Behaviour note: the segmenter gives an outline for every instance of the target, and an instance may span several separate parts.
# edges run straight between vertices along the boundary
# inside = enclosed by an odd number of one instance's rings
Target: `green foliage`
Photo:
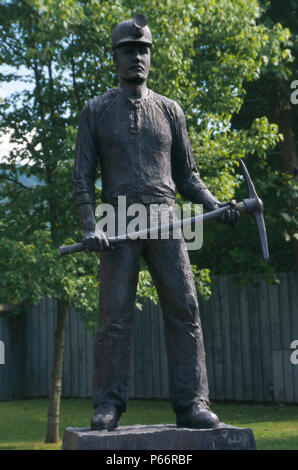
[[[141,270],[139,274],[139,281],[137,293],[137,300],[136,305],[138,309],[142,310],[142,302],[148,299],[156,305],[158,302],[158,296],[150,275],[147,270]],[[210,285],[211,282],[209,269],[198,269],[196,265],[192,265],[192,270],[194,275],[195,283],[198,295],[201,300],[208,300],[211,294],[211,290]]]
[[[274,28],[278,31],[291,29],[291,35],[286,46],[291,52],[291,56],[284,50],[282,54],[283,59],[278,67],[272,66],[265,68],[260,80],[252,82],[247,81],[243,83],[246,93],[243,104],[239,112],[233,115],[232,124],[235,133],[249,131],[256,120],[265,122],[271,120],[280,125],[278,142],[263,152],[262,158],[259,158],[261,149],[253,156],[253,146],[247,158],[247,165],[258,192],[264,203],[270,258],[269,267],[265,267],[260,258],[260,250],[257,241],[257,233],[253,221],[241,221],[234,230],[221,230],[222,241],[229,247],[228,256],[220,250],[210,264],[219,233],[220,228],[214,230],[207,228],[206,236],[210,242],[208,247],[204,246],[201,259],[203,266],[207,263],[213,272],[239,273],[250,279],[254,271],[262,271],[270,275],[272,271],[289,271],[297,269],[295,262],[295,239],[297,260],[297,231],[298,224],[296,203],[298,195],[297,190],[298,114],[298,106],[291,106],[290,97],[291,83],[297,76],[297,44],[298,32],[297,21],[298,5],[297,1],[289,2],[285,0],[273,0],[269,2],[262,2],[267,7],[263,11],[260,19],[267,27]],[[238,200],[246,196],[245,189],[241,186],[236,191],[236,196]],[[246,273],[242,272],[244,257],[246,261]],[[258,139],[258,144],[263,142]]]
[[[248,128],[232,129],[231,116],[239,111],[245,96],[244,83],[257,80],[263,73],[279,69],[283,74],[291,60],[289,30],[279,25],[263,24],[260,20],[262,10],[258,1],[232,0],[181,0],[171,1],[147,0],[145,7],[135,0],[98,1],[60,0],[11,0],[0,3],[0,63],[12,69],[3,68],[0,78],[3,82],[22,80],[30,85],[23,92],[15,93],[0,103],[1,133],[11,132],[11,143],[16,145],[8,156],[7,163],[0,165],[0,204],[1,264],[0,297],[2,302],[38,301],[44,294],[60,299],[74,306],[91,325],[97,308],[98,286],[97,274],[98,256],[82,254],[58,258],[58,246],[80,239],[81,230],[74,202],[71,178],[74,156],[74,145],[79,113],[86,100],[117,85],[117,76],[113,65],[110,44],[111,31],[118,22],[142,11],[148,16],[154,40],[152,51],[152,67],[148,84],[154,90],[178,101],[186,113],[190,137],[201,173],[205,181],[219,199],[228,200],[232,198],[242,182],[236,172],[239,158],[248,157],[261,167],[266,165],[266,153],[274,147],[279,137],[277,128],[265,115],[253,120]],[[203,297],[209,294],[209,266],[213,267],[212,255],[207,262],[203,252],[202,262],[192,255],[194,264],[206,270],[194,268],[197,287]],[[141,271],[137,300],[149,298],[156,302],[156,295],[147,272]],[[242,262],[255,255],[242,244]],[[278,179],[278,175],[265,182],[260,178],[262,186],[270,184],[276,189]],[[36,184],[32,187],[21,181],[35,177]],[[238,250],[230,252],[233,259],[240,259]],[[100,202],[100,190],[97,189],[97,201]]]
[[[158,302],[158,298],[156,290],[154,286],[150,275],[148,271],[146,270],[140,270],[139,275],[139,282],[138,286],[137,295],[136,305],[139,310],[142,310],[142,303],[147,300],[145,299],[149,299],[156,305]]]

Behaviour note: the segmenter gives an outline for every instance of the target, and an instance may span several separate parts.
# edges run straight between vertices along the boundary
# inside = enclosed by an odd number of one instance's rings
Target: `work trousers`
[[[176,413],[200,401],[208,402],[208,386],[203,339],[195,286],[188,254],[183,237],[179,239],[162,239],[130,240],[119,244],[117,249],[102,252],[100,262],[100,285],[99,318],[94,347],[94,366],[92,399],[94,407],[105,404],[113,404],[121,414],[126,410],[128,398],[134,308],[138,277],[140,255],[144,258],[156,287],[163,314],[166,347],[169,367],[170,384],[173,408]]]

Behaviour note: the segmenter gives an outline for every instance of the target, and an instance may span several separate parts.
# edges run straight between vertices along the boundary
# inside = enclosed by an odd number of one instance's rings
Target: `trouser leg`
[[[147,240],[143,254],[156,286],[163,313],[166,345],[168,358],[171,387],[173,395],[173,408],[176,413],[200,401],[208,402],[209,395],[207,375],[205,361],[205,353],[196,291],[187,250],[183,239],[171,239],[167,240]]]
[[[99,405],[110,404],[114,405],[120,413],[126,411],[129,381],[134,306],[139,268],[140,241],[128,242],[117,246],[115,250],[102,252],[100,262],[100,288],[99,311],[99,321],[94,346],[93,386],[92,399],[95,408]]]

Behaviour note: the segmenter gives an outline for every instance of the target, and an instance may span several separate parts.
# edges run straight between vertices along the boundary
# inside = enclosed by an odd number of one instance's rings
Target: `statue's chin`
[[[137,77],[133,77],[126,80],[128,82],[134,84],[139,85],[145,82],[147,78],[141,77],[135,76]]]

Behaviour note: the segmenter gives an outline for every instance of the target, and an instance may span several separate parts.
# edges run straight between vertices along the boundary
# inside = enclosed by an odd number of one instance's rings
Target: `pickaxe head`
[[[262,253],[265,262],[268,262],[269,256],[268,244],[267,239],[266,229],[263,214],[264,210],[262,201],[259,198],[257,194],[254,186],[244,162],[240,158],[240,163],[242,171],[246,184],[248,192],[249,198],[244,199],[243,203],[245,208],[245,213],[252,213],[255,219],[258,231],[258,233],[261,245]]]

